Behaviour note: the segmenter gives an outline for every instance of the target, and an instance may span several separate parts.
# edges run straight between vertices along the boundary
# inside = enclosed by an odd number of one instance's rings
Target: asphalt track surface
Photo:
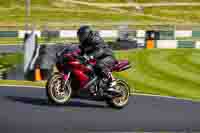
[[[16,45],[18,44],[14,45],[0,45],[0,53],[13,53],[17,52],[22,51],[23,46],[21,45]]]
[[[32,132],[43,133],[47,132],[50,133],[65,133],[70,131],[77,132],[94,132],[98,131],[107,132],[125,131],[123,132],[134,131],[192,131],[190,130],[196,131],[200,130],[200,103],[188,101],[161,97],[145,96],[131,96],[130,99],[129,105],[120,110],[113,109],[109,107],[103,102],[98,102],[76,99],[72,99],[69,104],[60,106],[50,105],[47,103],[47,99],[45,95],[45,90],[42,88],[34,88],[12,87],[0,87],[0,132],[5,133],[13,133],[17,132],[22,133]]]

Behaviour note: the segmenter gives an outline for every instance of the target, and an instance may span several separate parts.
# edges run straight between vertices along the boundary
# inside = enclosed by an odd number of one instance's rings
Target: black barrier
[[[160,32],[159,31],[149,30],[151,31],[146,31],[145,39],[148,40],[160,40]]]
[[[175,35],[174,31],[159,31],[159,39],[162,40],[174,40],[175,38],[174,33]]]
[[[42,31],[41,36],[42,37],[46,39],[46,41],[49,41],[53,38],[59,38],[59,31],[49,31],[45,30],[47,31]]]
[[[0,31],[0,37],[18,37],[18,32],[16,31]]]
[[[35,72],[34,70],[31,70],[27,72],[24,74],[25,79],[31,81],[35,81],[35,76],[34,78]]]
[[[123,40],[119,40],[115,42],[108,42],[109,46],[114,50],[122,50],[133,49],[138,48],[137,41]]]
[[[53,66],[55,65],[56,61],[56,53],[61,51],[68,46],[71,46],[67,44],[66,45],[60,44],[56,44],[54,45],[40,45],[39,55],[37,59],[36,58],[36,63],[34,64],[38,64],[40,67],[41,75],[43,80],[48,79],[48,78],[51,74],[53,70]]]

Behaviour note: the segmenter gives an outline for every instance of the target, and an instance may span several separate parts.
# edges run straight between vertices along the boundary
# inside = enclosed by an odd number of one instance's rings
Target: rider
[[[100,36],[99,33],[93,30],[92,30],[90,26],[81,26],[78,30],[77,35],[80,42],[79,48],[81,49],[81,55],[83,55],[85,54],[96,59],[97,61],[97,63],[95,67],[96,73],[99,77],[100,76],[103,74],[107,76],[108,76],[108,73],[112,71],[111,70],[112,66],[116,63],[116,60],[114,56],[113,55],[112,49],[110,48],[109,47]],[[108,88],[107,91],[110,92],[119,92],[112,87],[114,81],[111,81],[108,83],[110,83]]]

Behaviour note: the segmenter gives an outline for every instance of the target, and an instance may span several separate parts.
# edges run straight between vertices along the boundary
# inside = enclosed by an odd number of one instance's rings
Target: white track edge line
[[[0,86],[5,87],[17,87],[30,88],[43,88],[45,87],[37,86],[33,86],[19,85],[13,85],[1,84]]]
[[[195,102],[197,101],[187,98],[179,98],[171,96],[167,96],[157,95],[151,94],[137,93],[129,93],[132,95],[145,96],[154,97],[163,98],[172,99],[179,100],[190,101]]]
[[[164,96],[151,94],[137,93],[129,93],[132,95],[144,96],[155,97],[165,98],[178,100],[193,101],[194,101],[194,100],[187,98],[179,98],[171,96]],[[44,88],[46,87],[37,86],[33,86],[19,85],[13,85],[1,84],[0,86],[5,87],[16,87],[31,88]]]

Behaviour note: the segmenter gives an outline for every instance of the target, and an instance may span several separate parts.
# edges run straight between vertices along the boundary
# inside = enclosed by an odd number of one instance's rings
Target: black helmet
[[[80,42],[80,43],[84,43],[89,37],[93,31],[89,26],[81,26],[78,30],[77,35]]]

